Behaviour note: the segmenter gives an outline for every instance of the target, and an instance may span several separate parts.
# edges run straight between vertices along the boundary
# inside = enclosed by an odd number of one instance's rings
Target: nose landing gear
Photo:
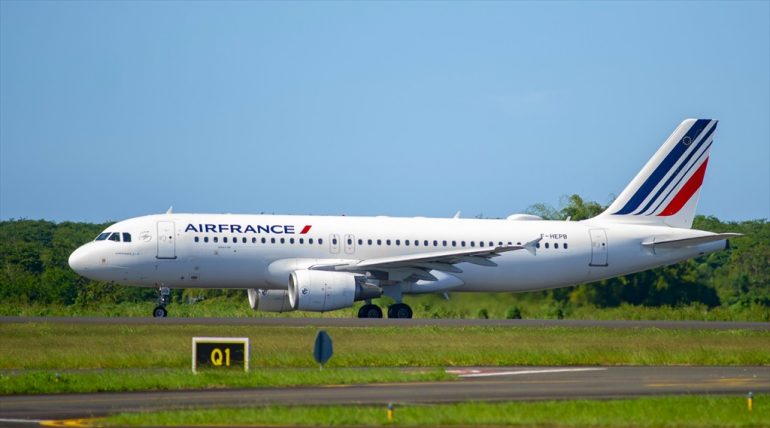
[[[167,287],[159,287],[159,295],[158,304],[153,310],[153,317],[158,318],[163,318],[167,316],[168,312],[165,307],[170,301],[170,289]]]

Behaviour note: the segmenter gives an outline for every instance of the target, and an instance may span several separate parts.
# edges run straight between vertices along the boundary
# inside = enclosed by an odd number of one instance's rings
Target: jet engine
[[[290,304],[287,290],[269,290],[247,289],[248,298],[250,307],[255,310],[269,312],[288,312],[294,310]]]
[[[365,276],[348,273],[317,270],[297,270],[290,273],[288,287],[288,296],[290,305],[292,309],[321,312],[339,309],[352,306],[354,301],[380,297],[383,290],[378,286],[367,284]]]

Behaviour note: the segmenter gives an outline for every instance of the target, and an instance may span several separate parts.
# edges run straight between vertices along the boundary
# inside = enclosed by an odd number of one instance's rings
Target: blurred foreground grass
[[[121,414],[98,421],[107,425],[130,426],[185,426],[208,425],[275,426],[482,426],[601,427],[767,427],[770,423],[770,395],[756,395],[754,411],[748,413],[744,396],[681,396],[612,400],[582,400],[560,401],[444,404],[419,406],[415,405],[396,406],[392,423],[387,422],[385,406],[273,406],[236,409],[188,410]]]

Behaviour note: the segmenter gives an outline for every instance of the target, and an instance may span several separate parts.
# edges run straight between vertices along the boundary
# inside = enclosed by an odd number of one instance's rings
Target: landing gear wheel
[[[154,308],[153,313],[153,317],[160,318],[165,318],[167,315],[167,310],[162,306],[158,306]]]
[[[391,305],[388,309],[388,318],[411,319],[413,315],[412,309],[406,304],[402,303],[396,303],[398,304]]]
[[[364,304],[359,310],[358,314],[358,318],[382,318],[383,316],[382,310],[379,306],[372,304]]]

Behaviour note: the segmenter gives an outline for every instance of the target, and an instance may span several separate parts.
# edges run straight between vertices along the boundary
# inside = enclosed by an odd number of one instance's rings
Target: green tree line
[[[770,225],[765,219],[736,222],[724,222],[714,217],[696,216],[693,228],[718,232],[738,232],[746,236],[732,240],[730,249],[674,265],[594,283],[559,289],[529,293],[531,298],[549,300],[557,304],[588,305],[600,308],[615,307],[626,304],[642,306],[682,306],[697,304],[713,307],[763,307],[770,311]],[[158,296],[155,289],[130,287],[89,280],[73,272],[67,264],[68,257],[75,248],[91,240],[111,223],[98,224],[65,222],[58,223],[42,220],[12,220],[0,222],[0,302],[6,305],[28,305],[93,306],[126,302],[151,302]],[[528,212],[550,219],[566,219],[579,220],[589,218],[603,211],[604,207],[596,202],[584,201],[579,195],[570,195],[559,209],[540,204],[529,207]],[[191,296],[228,296],[242,300],[244,296],[241,291],[196,290]],[[175,291],[176,301],[186,293]]]

